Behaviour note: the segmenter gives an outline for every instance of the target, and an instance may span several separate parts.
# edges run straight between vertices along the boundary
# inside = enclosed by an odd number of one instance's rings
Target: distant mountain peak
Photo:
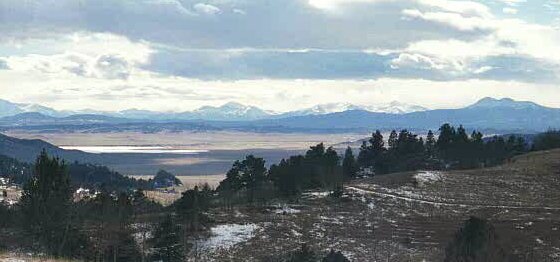
[[[504,98],[498,99],[490,97],[486,97],[481,99],[468,108],[505,108],[503,107],[512,108],[528,108],[543,107],[533,102],[527,101],[517,101],[511,98]]]
[[[244,108],[251,107],[237,102],[231,101],[226,103],[219,107],[222,108]]]

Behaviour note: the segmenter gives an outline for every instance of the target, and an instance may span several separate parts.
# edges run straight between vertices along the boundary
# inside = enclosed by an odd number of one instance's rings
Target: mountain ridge
[[[360,105],[356,105],[348,103],[335,103],[319,104],[308,108],[281,113],[262,109],[255,106],[246,105],[235,102],[228,102],[220,106],[203,106],[192,111],[176,112],[165,112],[153,111],[133,108],[115,112],[91,110],[63,111],[58,111],[54,109],[40,105],[34,104],[13,103],[6,100],[0,100],[0,118],[35,112],[47,116],[61,118],[77,115],[95,115],[142,120],[197,120],[220,121],[252,121],[266,119],[273,119],[284,118],[293,116],[314,115],[320,115],[352,110],[364,110],[374,112],[381,112],[401,114],[419,111],[429,110],[424,107],[393,101],[387,104],[382,104],[374,106]]]
[[[259,111],[254,112],[252,120],[236,118],[236,115],[245,115],[254,108],[238,104],[230,104],[226,106],[234,108],[231,115],[216,115],[213,120],[205,120],[200,117],[177,117],[170,119],[133,119],[129,118],[94,115],[74,115],[61,118],[50,117],[27,113],[10,117],[0,118],[0,130],[18,129],[45,130],[59,130],[89,132],[134,131],[149,132],[194,130],[198,131],[213,130],[224,130],[270,132],[360,132],[378,129],[412,129],[419,130],[436,129],[443,123],[461,124],[473,128],[487,130],[496,130],[508,132],[541,132],[553,128],[560,128],[560,109],[542,106],[532,102],[503,99],[485,98],[465,108],[418,111],[407,113],[382,113],[368,111],[350,104],[344,104],[340,107],[334,105],[329,108],[335,111],[346,110],[341,112],[294,115],[274,115],[270,117],[260,118],[267,112]],[[220,107],[202,108],[202,112],[212,112]]]

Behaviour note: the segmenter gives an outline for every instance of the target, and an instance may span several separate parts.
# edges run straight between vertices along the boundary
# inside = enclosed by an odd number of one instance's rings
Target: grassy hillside
[[[274,254],[281,254],[298,248],[298,243],[305,242],[310,243],[314,249],[325,252],[332,248],[342,251],[354,261],[369,261],[373,259],[381,261],[442,261],[445,253],[445,248],[466,219],[473,215],[487,219],[495,225],[500,240],[510,253],[511,261],[554,261],[559,258],[560,236],[560,150],[526,154],[515,158],[509,163],[494,168],[445,172],[413,172],[393,174],[358,180],[346,185],[346,195],[341,199],[332,199],[322,192],[309,192],[296,204],[281,206],[272,205],[260,208],[238,208],[237,212],[225,213],[218,210],[213,211],[213,219],[220,223],[238,224],[253,223],[259,228],[250,240],[225,251],[207,254],[212,257],[230,257],[263,260],[275,260]]]

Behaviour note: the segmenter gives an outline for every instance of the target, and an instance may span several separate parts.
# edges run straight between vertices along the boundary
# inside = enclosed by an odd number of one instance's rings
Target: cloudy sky
[[[0,0],[0,98],[16,102],[39,103],[59,109],[78,109],[119,110],[129,108],[179,111],[234,101],[277,111],[287,111],[322,103],[345,102],[367,105],[385,104],[394,100],[434,108],[460,107],[486,96],[531,100],[549,106],[560,107],[560,0],[486,0],[474,1],[418,0]]]

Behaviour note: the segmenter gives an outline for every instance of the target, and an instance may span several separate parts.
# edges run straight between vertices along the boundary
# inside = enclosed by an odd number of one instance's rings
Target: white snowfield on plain
[[[196,154],[208,152],[208,150],[181,149],[168,146],[61,146],[62,149],[69,150],[77,150],[89,153],[97,154],[108,153],[125,153],[148,154]]]
[[[200,248],[204,250],[208,250],[227,249],[232,247],[237,244],[247,241],[254,237],[255,233],[259,226],[255,224],[247,224],[243,225],[239,224],[227,224],[223,225],[219,225],[211,228],[211,237],[205,240],[200,243]]]
[[[301,210],[295,209],[290,207],[286,205],[280,207],[277,207],[276,211],[275,209],[274,212],[274,213],[279,214],[296,214],[301,212]]]
[[[420,186],[427,184],[441,181],[443,178],[443,176],[441,172],[433,171],[422,171],[424,172],[420,172],[415,175],[414,174],[414,179],[417,181]]]
[[[303,195],[312,197],[317,198],[321,198],[326,197],[332,192],[326,191],[322,192],[307,192],[303,193]]]

